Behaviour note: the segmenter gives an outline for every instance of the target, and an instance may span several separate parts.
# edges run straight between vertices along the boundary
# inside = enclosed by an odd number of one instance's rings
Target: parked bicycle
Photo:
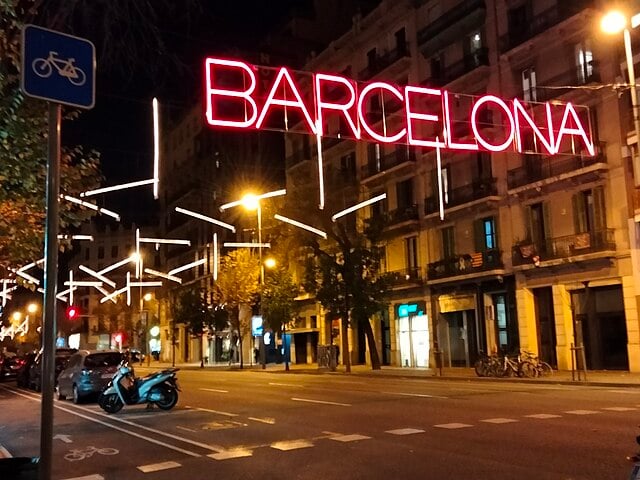
[[[553,374],[553,369],[549,363],[539,360],[538,356],[530,352],[523,350],[521,353],[521,357],[524,361],[533,366],[533,369],[529,368],[527,370],[523,376],[530,378],[542,377],[549,376]]]

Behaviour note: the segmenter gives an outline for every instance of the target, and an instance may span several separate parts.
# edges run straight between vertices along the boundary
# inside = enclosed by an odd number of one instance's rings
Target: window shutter
[[[581,191],[578,193],[573,195],[572,198],[573,215],[574,221],[574,229],[575,233],[584,233],[586,230],[585,213],[585,206],[584,197]]]
[[[484,223],[483,219],[478,219],[474,221],[474,243],[476,252],[481,252],[486,250],[486,243],[484,235]]]
[[[543,220],[544,224],[543,226],[544,230],[544,234],[545,240],[552,238],[551,225],[551,214],[549,204],[547,201],[542,204]]]
[[[604,198],[604,187],[601,186],[593,189],[594,217],[594,225],[595,231],[600,232],[604,231],[606,228],[606,214]]]

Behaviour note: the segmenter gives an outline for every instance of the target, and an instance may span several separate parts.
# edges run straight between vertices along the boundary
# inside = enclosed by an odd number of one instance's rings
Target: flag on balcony
[[[472,254],[471,255],[471,266],[475,268],[480,267],[482,266],[483,262],[483,256],[482,252],[477,252]]]

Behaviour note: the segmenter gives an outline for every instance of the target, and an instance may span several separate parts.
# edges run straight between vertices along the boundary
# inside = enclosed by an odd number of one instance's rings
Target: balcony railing
[[[504,53],[554,26],[577,13],[587,7],[593,1],[575,0],[563,0],[558,2],[552,7],[534,16],[527,22],[517,28],[509,29],[508,33],[501,36],[499,40],[500,48],[500,52]]]
[[[538,81],[549,86],[558,86],[553,88],[536,87],[536,101],[543,102],[556,98],[576,89],[571,87],[561,88],[563,86],[578,86],[601,81],[600,72],[597,62],[590,62],[582,66],[574,66],[554,77],[549,79]]]
[[[419,216],[418,205],[414,203],[413,205],[399,208],[395,210],[388,212],[387,225],[393,225],[401,223],[408,221],[418,220]]]
[[[287,169],[305,160],[309,160],[313,159],[315,154],[311,148],[305,153],[304,149],[297,149],[290,155],[286,159],[286,163]]]
[[[415,162],[416,158],[415,151],[400,147],[395,150],[394,151],[383,156],[378,160],[373,159],[367,164],[362,167],[361,174],[361,178],[364,179],[385,171],[391,168],[406,162]]]
[[[471,17],[474,12],[485,9],[485,4],[484,0],[466,0],[456,6],[456,7],[449,10],[419,31],[417,37],[420,45],[432,40],[449,28],[462,21]]]
[[[507,180],[509,189],[517,188],[528,184],[575,171],[599,163],[606,162],[606,157],[601,153],[593,157],[579,155],[558,159],[558,157],[549,158],[538,155],[528,155],[530,158],[525,166],[507,171]]]
[[[497,195],[496,178],[489,178],[487,179],[477,180],[470,184],[461,187],[455,188],[450,191],[445,193],[445,208],[449,208],[467,203],[487,197]],[[438,195],[433,195],[425,199],[425,216],[436,212],[439,210]]]
[[[420,267],[411,267],[403,269],[386,272],[385,276],[387,280],[391,286],[396,286],[417,285],[422,283],[423,281],[422,275]]]
[[[428,264],[427,278],[431,280],[445,278],[454,276],[471,274],[475,273],[503,268],[503,264],[501,256],[501,251],[497,249],[493,249],[485,251],[459,255]]]
[[[463,59],[449,66],[445,67],[440,75],[435,75],[426,79],[421,83],[427,86],[434,87],[441,87],[451,82],[465,74],[470,72],[481,66],[489,65],[489,57],[487,48],[482,48],[474,52],[466,55],[463,58]]]
[[[374,61],[371,63],[364,69],[360,71],[358,76],[360,80],[368,80],[396,62],[401,59],[410,57],[410,53],[409,44],[406,42],[398,45],[394,49],[387,52],[385,54],[376,56]]]
[[[514,266],[529,264],[539,265],[539,262],[605,251],[611,251],[615,250],[614,229],[607,229],[599,231],[581,233],[565,236],[550,238],[538,243],[533,242],[520,244],[513,247],[512,253],[513,263]]]

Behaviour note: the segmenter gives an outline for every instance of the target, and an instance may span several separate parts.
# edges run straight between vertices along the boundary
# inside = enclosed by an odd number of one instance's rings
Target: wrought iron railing
[[[423,281],[421,269],[420,267],[412,267],[403,269],[391,271],[385,273],[386,278],[391,285],[392,286],[400,286],[416,284],[421,284]]]
[[[481,66],[489,65],[489,61],[488,48],[482,48],[474,52],[466,55],[465,55],[462,60],[445,67],[439,75],[433,75],[421,82],[424,85],[434,87],[441,87],[449,83],[465,74],[470,72]]]
[[[497,195],[496,178],[489,178],[475,181],[470,184],[460,187],[455,188],[449,191],[444,193],[445,208],[448,208],[484,198],[489,196],[493,196]],[[425,216],[437,212],[439,208],[438,194],[425,198]]]
[[[427,276],[429,280],[444,278],[454,276],[470,274],[485,271],[503,268],[502,255],[501,250],[496,249],[492,249],[481,252],[477,252],[459,255],[444,259],[428,264]]]
[[[358,78],[361,80],[367,80],[374,76],[401,59],[410,57],[410,51],[408,41],[400,44],[393,49],[385,53],[386,54],[376,56],[374,61],[365,68],[359,72]]]
[[[416,156],[414,151],[403,147],[397,147],[394,151],[383,156],[378,160],[372,160],[361,168],[361,178],[367,178],[387,170],[391,168],[406,162],[415,162]]]
[[[528,156],[527,165],[507,171],[507,178],[508,188],[512,189],[559,175],[575,171],[599,163],[606,163],[606,158],[602,152],[593,157],[578,155],[563,158],[555,156],[551,158],[540,155],[524,154]]]

